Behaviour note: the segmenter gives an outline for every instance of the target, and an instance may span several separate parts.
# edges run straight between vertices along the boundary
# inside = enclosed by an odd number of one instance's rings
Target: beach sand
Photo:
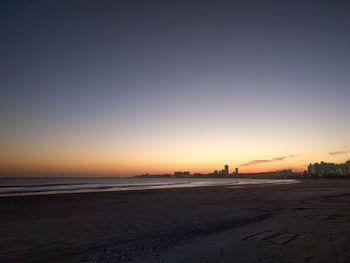
[[[350,180],[313,180],[309,179],[297,184],[235,187],[207,187],[116,192],[69,194],[0,198],[0,262],[350,262]]]

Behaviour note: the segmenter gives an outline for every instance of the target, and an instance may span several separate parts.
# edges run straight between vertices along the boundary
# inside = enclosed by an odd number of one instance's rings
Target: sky
[[[209,172],[229,164],[231,168],[237,167],[243,172],[267,171],[287,168],[302,171],[309,163],[318,161],[343,162],[350,157],[350,48],[350,1],[248,1],[132,1],[49,1],[3,0],[0,4],[0,175],[115,175],[124,176],[145,173],[171,173],[176,170],[189,170],[193,172]]]

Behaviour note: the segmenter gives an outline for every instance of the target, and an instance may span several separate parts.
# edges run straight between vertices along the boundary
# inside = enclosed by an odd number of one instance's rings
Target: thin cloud
[[[239,165],[241,166],[247,166],[259,164],[265,163],[269,163],[279,161],[285,161],[287,159],[299,156],[300,155],[296,154],[294,155],[290,155],[286,156],[276,157],[271,159],[263,160],[253,160],[249,162]]]
[[[329,152],[330,155],[340,155],[350,153],[350,151],[338,151],[334,152]]]

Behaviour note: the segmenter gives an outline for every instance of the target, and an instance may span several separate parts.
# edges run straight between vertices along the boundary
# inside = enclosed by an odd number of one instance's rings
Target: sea
[[[227,178],[149,178],[127,177],[89,178],[53,177],[21,177],[9,178],[5,177],[0,179],[0,197],[11,196],[37,195],[58,194],[70,193],[93,192],[120,191],[146,190],[168,188],[200,187],[207,186],[230,186],[235,187],[246,186],[254,184],[286,184],[298,182],[296,180],[284,179],[249,179]]]

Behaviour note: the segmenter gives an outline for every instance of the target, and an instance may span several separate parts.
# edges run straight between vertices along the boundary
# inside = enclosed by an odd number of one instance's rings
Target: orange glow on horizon
[[[91,142],[87,143],[85,140],[74,142],[66,142],[61,145],[57,143],[54,147],[48,148],[43,142],[25,147],[11,148],[11,151],[0,153],[0,175],[5,176],[11,174],[50,175],[50,174],[86,176],[129,176],[143,174],[171,174],[175,171],[189,171],[193,173],[210,173],[214,171],[223,169],[224,165],[228,164],[232,173],[237,166],[240,173],[247,173],[264,172],[288,169],[300,172],[306,170],[308,164],[323,161],[341,163],[347,160],[347,156],[339,155],[330,155],[326,147],[307,150],[311,147],[304,141],[282,145],[275,142],[273,149],[270,143],[251,140],[244,143],[239,140],[230,141],[229,138],[216,138],[208,137],[208,143],[204,139],[196,141],[176,141],[158,142],[131,144],[122,147],[112,143]],[[253,165],[243,166],[248,163]],[[314,154],[319,152],[323,154]]]
[[[31,174],[29,175],[37,174],[40,176],[55,174],[70,176],[68,175],[89,176],[127,176],[138,175],[147,173],[152,174],[171,174],[175,171],[189,171],[192,173],[201,173],[206,174],[214,171],[223,169],[224,165],[228,164],[230,168],[230,173],[232,173],[237,166],[240,173],[253,173],[273,171],[285,169],[291,169],[294,171],[301,172],[306,169],[308,162],[306,161],[291,162],[285,161],[254,165],[243,167],[232,162],[219,162],[193,163],[147,162],[138,165],[128,163],[120,164],[122,163],[117,164],[106,162],[91,162],[74,162],[70,163],[38,162],[23,162],[19,163],[15,162],[4,164],[3,162],[0,168],[0,174],[3,176],[7,174]]]

